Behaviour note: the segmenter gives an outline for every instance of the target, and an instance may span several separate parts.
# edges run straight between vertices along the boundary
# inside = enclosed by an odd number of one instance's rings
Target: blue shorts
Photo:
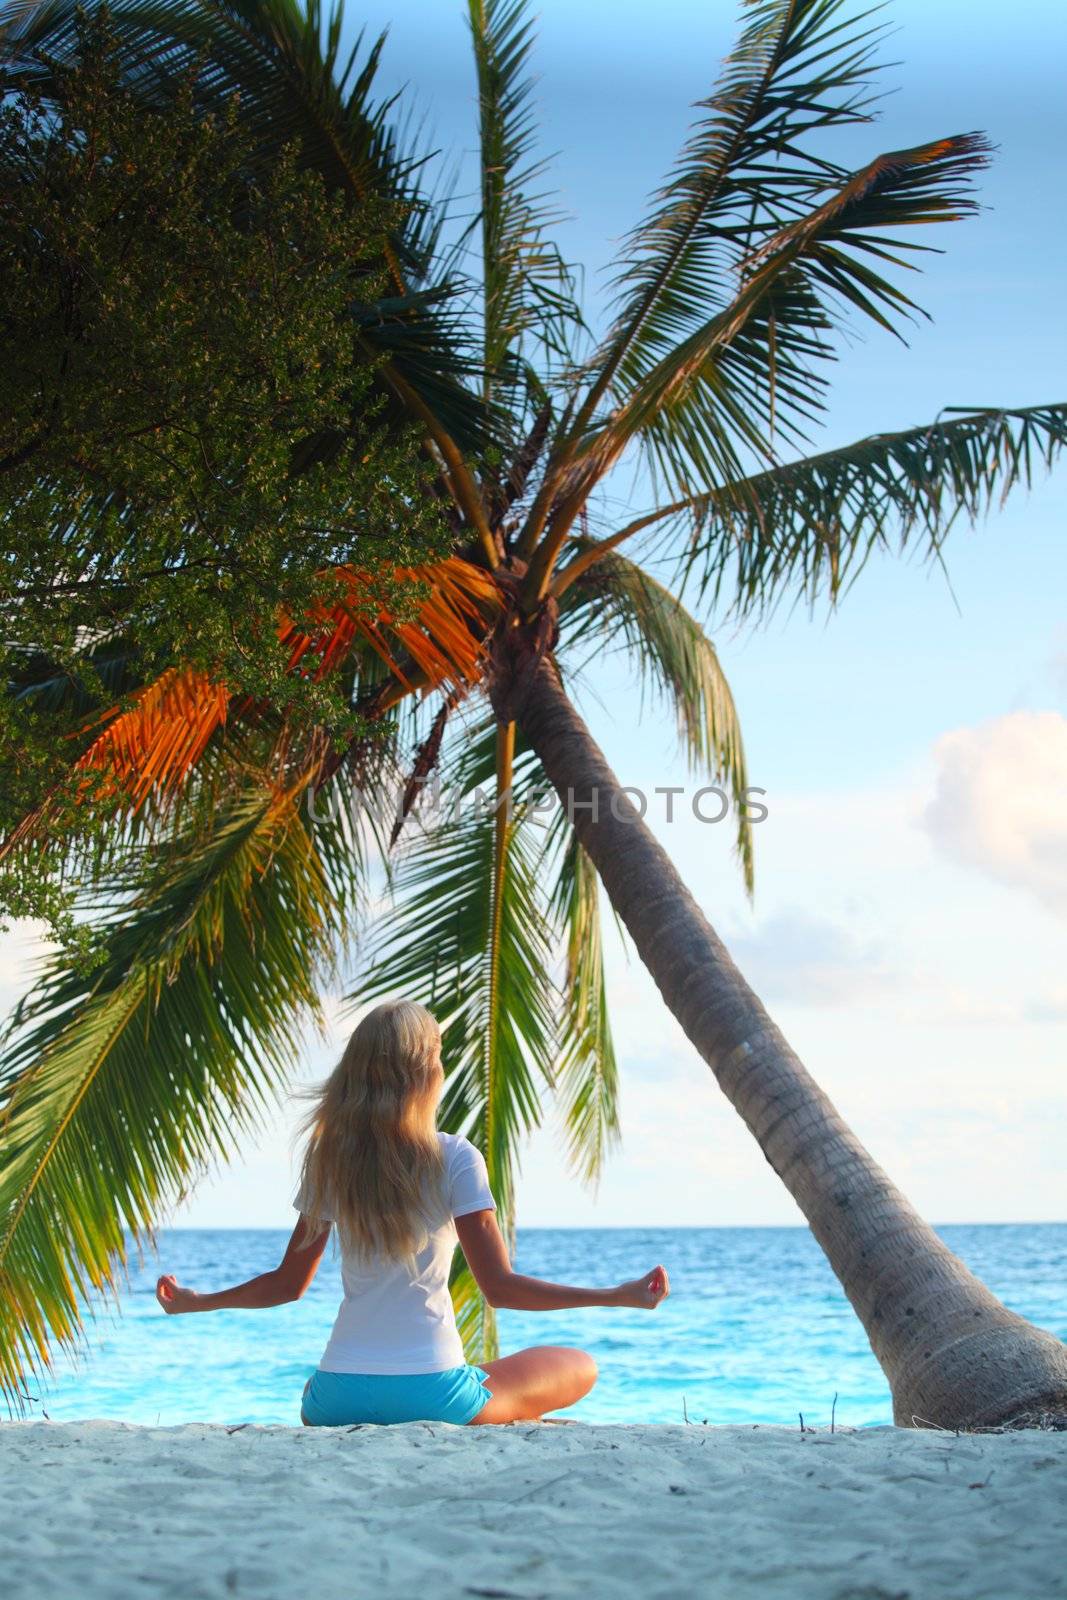
[[[316,1370],[304,1388],[301,1407],[301,1421],[310,1426],[335,1426],[360,1423],[390,1424],[414,1421],[439,1421],[463,1425],[471,1422],[491,1398],[491,1391],[481,1385],[489,1376],[482,1367],[467,1365],[436,1372],[416,1374],[362,1374]]]

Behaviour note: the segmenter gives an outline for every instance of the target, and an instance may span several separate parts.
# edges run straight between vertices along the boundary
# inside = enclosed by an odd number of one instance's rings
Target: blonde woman
[[[379,1005],[362,1019],[300,1129],[309,1136],[294,1206],[300,1215],[280,1267],[233,1288],[203,1295],[179,1285],[171,1274],[158,1278],[157,1299],[168,1314],[281,1304],[301,1298],[315,1275],[333,1225],[338,1229],[344,1297],[324,1353],[302,1396],[301,1419],[308,1426],[433,1420],[465,1424],[539,1420],[544,1413],[571,1406],[589,1392],[598,1376],[593,1359],[582,1350],[541,1345],[477,1366],[466,1364],[447,1284],[457,1239],[486,1300],[493,1306],[532,1311],[607,1305],[655,1309],[670,1291],[662,1265],[631,1282],[607,1289],[567,1287],[514,1273],[498,1223],[483,1156],[466,1138],[436,1131],[435,1117],[444,1082],[439,1025],[424,1007],[404,1000]]]

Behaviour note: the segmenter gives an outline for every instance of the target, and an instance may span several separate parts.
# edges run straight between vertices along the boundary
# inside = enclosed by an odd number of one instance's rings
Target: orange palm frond
[[[394,577],[405,585],[426,585],[428,590],[413,621],[396,621],[386,607],[373,608],[373,578],[356,568],[340,569],[337,575],[346,591],[337,603],[323,606],[311,620],[319,626],[310,632],[304,625],[289,624],[280,628],[280,638],[291,650],[289,665],[292,670],[309,654],[315,659],[314,675],[319,678],[338,668],[357,638],[367,642],[405,689],[413,688],[396,656],[406,652],[425,679],[434,687],[468,685],[480,679],[485,634],[500,604],[500,593],[489,573],[456,556],[434,565],[397,568]]]
[[[73,774],[101,773],[100,785],[93,790],[97,798],[119,798],[135,813],[154,789],[161,795],[177,788],[201,757],[214,731],[225,722],[230,696],[225,686],[194,670],[167,669],[158,679],[136,692],[127,710],[114,706],[97,715],[89,727],[103,727],[72,767]],[[0,844],[0,860],[33,837],[53,809],[54,793],[24,815],[15,829]],[[85,777],[78,792],[80,799],[89,792],[89,779]]]
[[[309,627],[284,620],[278,627],[279,640],[290,650],[289,667],[294,671],[309,656],[317,678],[338,668],[358,638],[370,644],[406,693],[415,688],[397,658],[406,656],[418,672],[420,686],[459,688],[479,681],[485,640],[501,604],[500,591],[488,572],[456,556],[439,563],[395,569],[395,580],[405,585],[427,587],[413,620],[394,620],[385,606],[374,607],[374,576],[355,568],[341,569],[342,597],[335,605],[323,605]],[[229,688],[201,671],[171,668],[137,692],[124,710],[117,704],[98,714],[91,726],[100,730],[74,765],[74,773],[100,773],[105,796],[118,795],[136,812],[153,791],[159,798],[179,788],[203,755],[213,734],[226,722],[231,698]],[[31,835],[50,808],[47,799],[0,845],[0,857]],[[245,700],[235,710],[253,704]]]
[[[126,796],[135,811],[154,788],[160,794],[178,787],[201,757],[213,733],[225,722],[230,696],[225,684],[213,682],[206,674],[193,670],[169,669],[138,693],[132,706],[116,715],[113,707],[99,720],[107,724],[74,766],[76,771],[102,771]]]

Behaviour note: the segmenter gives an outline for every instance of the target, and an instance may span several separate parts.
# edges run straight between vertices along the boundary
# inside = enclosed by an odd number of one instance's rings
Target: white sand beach
[[[104,1600],[135,1595],[340,1600],[372,1595],[387,1600],[529,1600],[556,1596],[729,1597],[793,1600],[1040,1600],[1067,1594],[1067,1432],[972,1436],[879,1429],[814,1433],[770,1427],[530,1425],[477,1429],[421,1424],[351,1431],[203,1425],[155,1428],[92,1422],[0,1424],[0,1587],[7,1600]]]

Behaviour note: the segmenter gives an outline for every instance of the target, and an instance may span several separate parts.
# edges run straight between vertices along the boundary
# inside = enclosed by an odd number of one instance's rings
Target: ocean
[[[753,1423],[830,1425],[865,1426],[891,1422],[889,1390],[859,1324],[816,1244],[805,1228],[728,1228],[559,1230],[519,1229],[515,1265],[525,1273],[577,1284],[608,1284],[632,1278],[661,1261],[671,1274],[672,1296],[655,1313],[602,1309],[544,1314],[500,1312],[503,1351],[535,1343],[581,1344],[595,1356],[601,1373],[597,1387],[569,1415],[592,1422]],[[29,1384],[30,1414],[61,1420],[103,1418],[166,1425],[191,1421],[297,1425],[300,1391],[321,1355],[340,1296],[339,1270],[332,1242],[307,1296],[295,1304],[259,1311],[232,1311],[168,1318],[155,1302],[154,1281],[164,1271],[202,1292],[240,1282],[277,1264],[289,1236],[284,1231],[173,1229],[159,1233],[159,1256],[132,1263],[117,1309],[96,1310],[86,1352],[74,1367],[60,1356],[53,1378]],[[1067,1339],[1067,1224],[948,1225],[939,1230],[946,1242],[1011,1308]]]

